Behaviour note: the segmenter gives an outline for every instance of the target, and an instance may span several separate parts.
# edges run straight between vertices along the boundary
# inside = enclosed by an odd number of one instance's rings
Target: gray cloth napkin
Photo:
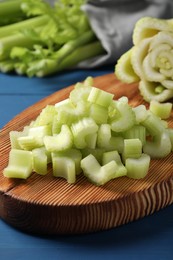
[[[86,13],[88,15],[91,26],[106,51],[106,54],[96,58],[89,60],[85,62],[81,62],[78,67],[83,68],[92,68],[103,65],[108,64],[116,63],[117,59],[126,51],[132,46],[132,35],[134,26],[138,19],[145,16],[149,16],[159,18],[172,18],[173,14],[173,0],[108,0],[89,0],[82,8]]]

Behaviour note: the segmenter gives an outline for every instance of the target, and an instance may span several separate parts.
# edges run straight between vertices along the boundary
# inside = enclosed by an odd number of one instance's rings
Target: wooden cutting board
[[[2,130],[0,136],[1,165],[0,166],[0,217],[8,223],[15,227],[27,232],[43,234],[67,234],[84,233],[108,229],[133,221],[148,215],[172,203],[173,203],[173,153],[162,160],[152,160],[150,169],[148,175],[143,179],[135,180],[123,177],[113,180],[101,187],[97,187],[92,184],[81,174],[77,179],[76,184],[69,184],[63,179],[53,177],[51,168],[46,176],[40,176],[34,173],[26,180],[18,180],[4,178],[2,173],[8,162],[8,155],[10,150],[9,133],[12,130],[20,130],[32,120],[35,119],[42,109],[48,104],[53,104],[66,98],[74,86],[70,86],[51,95],[25,110],[8,123]],[[94,79],[95,86],[107,91],[115,94],[115,99],[125,95],[129,98],[130,104],[134,106],[145,103],[139,93],[137,84],[126,85],[118,81],[113,74],[108,74]],[[169,125],[173,128],[173,114],[169,121]]]

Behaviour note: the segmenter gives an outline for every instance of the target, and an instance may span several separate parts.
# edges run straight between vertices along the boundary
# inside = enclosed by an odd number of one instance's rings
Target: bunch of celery
[[[80,62],[104,53],[104,50],[91,28],[87,17],[81,9],[82,4],[84,4],[84,0],[61,0],[54,3],[54,7],[44,0],[8,0],[0,3],[0,72],[7,73],[13,71],[21,75],[21,73],[30,77],[34,76],[43,77],[62,70],[70,68],[76,65]]]

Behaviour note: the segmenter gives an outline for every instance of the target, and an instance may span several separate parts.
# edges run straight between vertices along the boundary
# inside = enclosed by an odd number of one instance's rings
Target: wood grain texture
[[[108,229],[133,221],[148,215],[172,203],[173,203],[173,153],[162,160],[152,160],[148,175],[143,179],[135,180],[123,177],[113,180],[101,187],[97,187],[87,181],[83,175],[78,176],[76,184],[69,184],[63,179],[53,177],[51,166],[46,176],[40,176],[34,173],[26,180],[17,180],[4,178],[2,173],[8,162],[8,155],[10,150],[9,133],[12,130],[20,130],[38,115],[42,109],[48,104],[53,104],[66,98],[74,86],[70,86],[47,97],[24,111],[8,123],[2,130],[0,136],[0,149],[1,153],[0,176],[0,217],[8,223],[15,227],[27,232],[43,234],[67,234],[84,233]],[[145,103],[139,93],[137,84],[126,85],[118,81],[113,74],[109,74],[95,78],[95,86],[115,94],[115,99],[125,95],[129,98],[130,104],[134,106]],[[173,128],[173,114],[169,121],[169,125]]]

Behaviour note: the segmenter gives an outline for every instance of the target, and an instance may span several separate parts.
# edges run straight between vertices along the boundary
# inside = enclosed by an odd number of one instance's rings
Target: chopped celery
[[[105,91],[102,90],[95,87],[92,87],[92,88],[89,94],[88,99],[89,102],[94,103],[100,105],[104,107],[108,107],[112,101],[114,95]]]
[[[167,131],[166,130],[161,133],[155,136],[154,136],[152,141],[147,141],[143,148],[144,153],[148,154],[152,158],[163,158],[167,156],[171,151],[172,147],[170,137]]]
[[[152,113],[148,112],[148,114],[147,118],[143,121],[141,123],[146,129],[150,134],[152,136],[159,135],[165,131],[165,128],[163,124],[162,123],[161,119]]]
[[[123,135],[125,139],[131,139],[138,138],[142,143],[142,145],[144,145],[146,141],[146,128],[142,125],[134,125],[134,126],[123,133]]]
[[[139,158],[141,156],[142,152],[142,142],[137,138],[135,139],[125,139],[124,142],[123,159],[124,160],[126,160],[128,158]]]
[[[165,103],[161,103],[155,100],[151,100],[149,109],[150,109],[151,112],[162,119],[168,119],[170,117],[172,109],[172,103],[167,102]]]
[[[96,159],[91,153],[90,155],[89,155],[81,160],[81,167],[85,176],[93,183],[99,186],[104,184],[116,177],[116,173],[117,165],[115,161],[113,161],[113,160],[106,164],[102,166],[99,163]]]
[[[33,158],[33,171],[34,171],[39,174],[42,175],[46,175],[47,173],[47,165],[50,160],[47,155],[48,153],[45,148],[46,147],[40,147],[42,148],[37,148],[32,150]],[[50,155],[49,156],[50,158]]]
[[[52,153],[52,159],[53,175],[56,177],[61,177],[66,179],[68,183],[74,183],[76,180],[76,174],[77,176],[80,172],[81,174],[81,168],[80,164],[82,157],[82,156],[79,150],[73,149],[68,150],[63,152]]]
[[[119,100],[118,99],[115,103],[114,101],[117,112],[110,120],[111,129],[116,132],[120,132],[125,131],[133,126],[135,122],[135,114],[132,109],[128,104],[123,101]]]
[[[104,165],[110,162],[111,161],[115,161],[117,163],[116,176],[117,177],[126,176],[127,172],[127,170],[125,166],[123,164],[120,156],[118,152],[116,151],[111,151],[103,153],[102,161],[102,165]]]
[[[86,147],[87,147],[86,139],[85,139],[87,135],[91,134],[95,134],[97,132],[98,128],[98,126],[93,119],[88,117],[88,118],[85,117],[83,118],[77,122],[72,124],[71,129],[73,136],[74,140],[74,144],[76,148],[82,149]]]
[[[135,179],[139,179],[144,178],[147,174],[149,169],[150,161],[150,156],[146,154],[143,153],[139,158],[127,158],[125,162],[125,166],[127,170],[127,177]]]
[[[82,154],[83,159],[85,157],[86,157],[91,154],[95,157],[100,164],[102,163],[102,158],[105,151],[105,149],[103,148],[98,148],[96,145],[95,149],[90,148],[86,147],[86,148],[80,150]]]
[[[90,116],[94,119],[97,124],[103,124],[107,123],[108,117],[108,109],[103,106],[93,103],[92,105],[91,103],[90,110]]]
[[[68,125],[62,125],[61,130],[62,131],[58,134],[53,136],[45,136],[43,140],[44,140],[44,144],[46,148],[49,152],[54,152],[66,150],[71,148],[73,144],[73,137],[70,128],[69,129]]]
[[[5,177],[12,178],[18,178],[25,179],[29,177],[31,175],[32,171],[33,159],[32,152],[28,151],[21,150],[17,149],[11,149],[9,156],[9,160],[8,165],[4,170],[3,173]]]
[[[140,123],[145,120],[148,115],[146,107],[143,105],[139,105],[137,106],[132,108],[132,109],[135,114],[136,122],[137,124]]]

